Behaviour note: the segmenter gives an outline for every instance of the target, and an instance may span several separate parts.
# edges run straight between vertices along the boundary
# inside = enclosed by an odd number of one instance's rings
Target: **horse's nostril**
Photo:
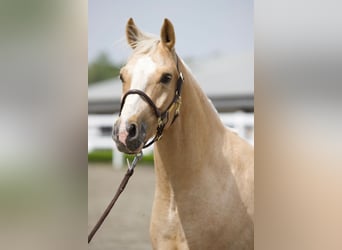
[[[133,123],[129,125],[128,130],[128,134],[130,138],[131,138],[135,137],[137,133],[137,129],[135,123],[134,125]]]

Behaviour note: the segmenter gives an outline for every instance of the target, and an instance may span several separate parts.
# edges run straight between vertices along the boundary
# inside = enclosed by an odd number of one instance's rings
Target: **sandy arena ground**
[[[149,229],[150,217],[153,199],[155,180],[153,167],[138,165],[126,188],[119,198],[112,210],[94,237],[89,245],[89,249],[96,250],[142,250],[151,249],[149,234]],[[90,164],[88,168],[88,234],[113,197],[127,169],[115,170],[110,164],[106,165],[100,164],[96,165]]]

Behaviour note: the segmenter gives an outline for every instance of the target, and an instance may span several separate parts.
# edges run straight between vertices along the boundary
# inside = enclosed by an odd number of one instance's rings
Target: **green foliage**
[[[112,151],[110,150],[95,150],[97,151],[90,152],[88,155],[88,162],[105,162],[107,163],[112,162]],[[142,160],[140,162],[147,164],[153,164],[154,160],[153,159],[153,154],[147,154],[149,155],[144,155]],[[125,155],[125,158],[127,158],[131,161],[130,162],[133,160],[134,156],[129,155]]]
[[[110,150],[98,150],[88,153],[88,162],[111,162],[112,160],[112,151]]]
[[[88,84],[90,84],[101,81],[113,78],[118,76],[119,75],[119,71],[121,66],[115,64],[111,62],[106,53],[101,53],[95,60],[88,65]]]
[[[149,154],[147,155],[143,155],[143,157],[140,162],[147,164],[154,164],[154,159],[153,154]],[[125,158],[128,158],[130,162],[132,162],[134,158],[134,155],[125,155]]]

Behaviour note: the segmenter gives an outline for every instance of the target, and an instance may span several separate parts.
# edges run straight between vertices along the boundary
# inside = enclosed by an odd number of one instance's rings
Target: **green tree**
[[[109,57],[105,53],[101,53],[95,60],[88,65],[88,84],[90,84],[109,79],[116,77],[119,75],[120,65],[116,65],[110,61]]]

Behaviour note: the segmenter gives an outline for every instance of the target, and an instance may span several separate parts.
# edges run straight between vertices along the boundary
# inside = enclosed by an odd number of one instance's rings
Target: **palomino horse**
[[[223,249],[254,249],[254,151],[253,147],[223,125],[217,113],[186,65],[175,53],[175,35],[173,26],[169,20],[165,19],[161,29],[161,39],[146,35],[138,29],[131,18],[127,23],[126,34],[129,45],[133,48],[133,54],[121,71],[120,77],[123,83],[123,94],[120,116],[114,126],[113,137],[119,149],[123,152],[133,154],[139,153],[150,138],[155,143],[154,152],[156,187],[150,229],[150,233],[153,249],[167,250],[172,249],[208,249],[212,250]]]

